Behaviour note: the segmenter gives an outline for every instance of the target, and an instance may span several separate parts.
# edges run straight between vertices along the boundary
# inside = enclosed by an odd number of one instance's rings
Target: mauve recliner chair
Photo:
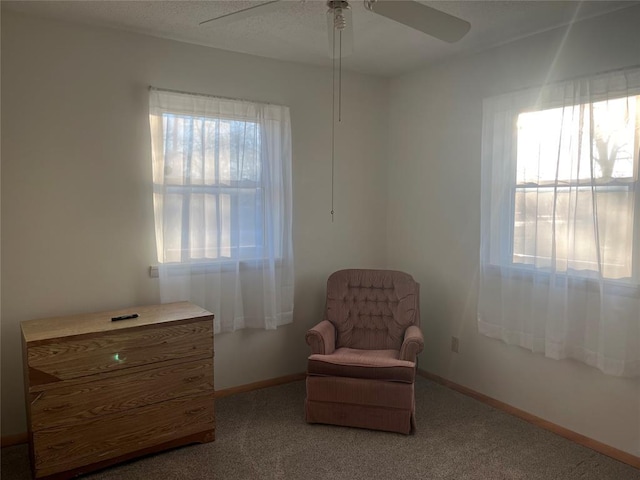
[[[333,273],[328,279],[326,305],[324,319],[306,334],[306,341],[311,346],[312,354],[308,359],[306,386],[305,415],[307,422],[331,424],[389,431],[410,434],[415,427],[415,413],[414,386],[417,355],[423,350],[424,340],[420,329],[419,298],[419,284],[409,275],[400,271],[349,269]]]

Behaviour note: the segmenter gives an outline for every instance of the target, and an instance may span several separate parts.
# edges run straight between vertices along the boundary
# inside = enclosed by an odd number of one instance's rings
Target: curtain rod
[[[589,73],[567,78],[563,78],[555,80],[552,82],[540,84],[536,84],[518,88],[504,93],[507,94],[529,90],[540,89],[546,87],[560,84],[564,82],[569,82],[601,76],[618,72],[629,71],[640,69],[640,64],[636,64],[634,65],[624,66],[594,73]],[[499,94],[498,96],[503,94]]]
[[[595,77],[608,74],[625,71],[630,70],[628,71],[634,70],[640,68],[640,64],[631,65],[622,67],[615,68],[599,72],[581,75],[559,80],[555,83],[565,81],[571,81],[583,79],[591,77]]]
[[[148,89],[151,91],[155,91],[173,93],[181,94],[185,95],[206,97],[224,100],[238,101],[242,102],[251,103],[259,103],[264,105],[283,106],[278,104],[247,99],[228,97],[215,95],[190,92],[183,91],[172,89],[160,88],[149,85]]]

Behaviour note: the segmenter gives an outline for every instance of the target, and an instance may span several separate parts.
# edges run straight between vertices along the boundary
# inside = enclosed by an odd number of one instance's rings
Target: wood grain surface
[[[186,302],[92,314],[36,320],[22,322],[22,332],[29,447],[33,473],[36,478],[48,477],[65,478],[150,452],[198,441],[212,441],[215,437],[213,365],[213,314]],[[139,318],[112,322],[111,317],[133,313],[139,314]]]
[[[211,321],[197,321],[175,325],[171,324],[156,326],[152,326],[142,329],[124,329],[120,331],[105,333],[100,336],[87,339],[83,338],[61,339],[57,342],[33,346],[27,345],[27,358],[29,369],[29,382],[32,386],[51,382],[53,377],[62,380],[93,375],[109,371],[128,368],[139,365],[145,365],[180,358],[213,356],[213,325]]]
[[[83,314],[61,317],[55,317],[31,320],[21,322],[22,331],[26,342],[32,345],[62,338],[70,339],[76,336],[81,336],[85,335],[96,336],[101,333],[167,323],[176,323],[193,321],[195,319],[206,319],[213,320],[213,314],[188,302],[179,302],[167,304],[136,307],[105,312]],[[138,318],[112,322],[113,317],[134,313],[138,313]]]
[[[138,450],[133,452],[129,452],[119,456],[80,466],[72,469],[38,478],[45,480],[66,480],[113,465],[133,459],[137,457],[157,453],[169,449],[196,443],[205,443],[215,441],[215,431],[211,430],[196,433],[156,445]]]
[[[33,441],[38,446],[35,451],[35,472],[37,477],[45,476],[124,455],[129,452],[143,449],[206,430],[214,432],[215,428],[213,392],[201,395],[182,397],[108,416],[108,420],[98,419],[71,426],[50,428],[33,433]]]
[[[103,378],[88,382],[63,386],[31,395],[31,418],[32,430],[36,431],[47,428],[78,424],[99,417],[172,399],[214,391],[213,360],[209,359],[155,368],[129,375]]]

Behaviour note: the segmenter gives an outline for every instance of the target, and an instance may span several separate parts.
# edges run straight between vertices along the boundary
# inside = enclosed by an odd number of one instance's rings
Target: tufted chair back
[[[409,275],[402,272],[387,270],[348,269],[335,272],[329,278],[327,284],[327,299],[324,319],[330,321],[336,328],[337,335],[336,348],[344,347],[371,350],[393,349],[400,350],[406,330],[410,325],[420,325],[419,304],[419,284]]]

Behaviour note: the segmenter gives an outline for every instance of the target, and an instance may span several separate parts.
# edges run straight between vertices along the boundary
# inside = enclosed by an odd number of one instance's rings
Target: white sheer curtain
[[[150,89],[150,121],[152,148],[155,222],[161,302],[188,300],[215,313],[215,332],[230,331],[249,327],[272,329],[292,321],[294,286],[292,232],[291,143],[289,108],[282,106]]]
[[[609,375],[636,376],[640,374],[640,191],[638,179],[640,111],[640,69],[628,69],[486,99],[483,106],[481,234],[481,262],[478,319],[479,332],[557,359],[572,358],[596,367]]]

